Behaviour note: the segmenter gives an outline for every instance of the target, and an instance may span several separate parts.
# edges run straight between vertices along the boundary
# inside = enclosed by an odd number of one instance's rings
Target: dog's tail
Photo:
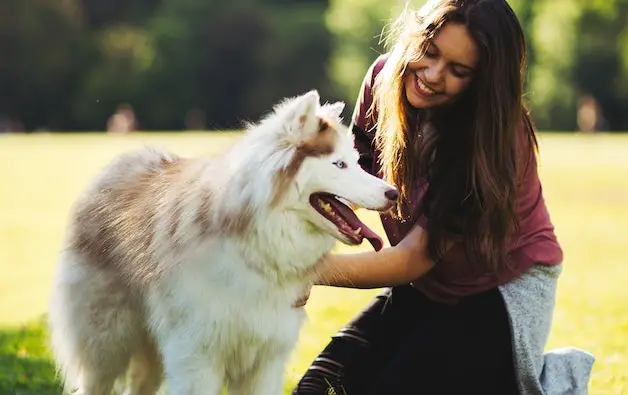
[[[133,307],[127,292],[117,283],[114,277],[91,264],[78,253],[71,251],[62,252],[53,286],[48,316],[49,344],[55,361],[57,374],[66,392],[77,388],[87,393],[109,393],[115,382],[126,370],[140,330],[139,316]]]
[[[78,384],[77,379],[81,373],[79,357],[80,351],[80,345],[73,341],[74,337],[71,333],[75,333],[77,328],[72,326],[70,293],[68,288],[70,286],[69,278],[72,274],[71,265],[65,261],[65,254],[62,252],[53,285],[48,314],[48,326],[49,344],[55,363],[57,376],[61,381],[64,389],[68,392]]]

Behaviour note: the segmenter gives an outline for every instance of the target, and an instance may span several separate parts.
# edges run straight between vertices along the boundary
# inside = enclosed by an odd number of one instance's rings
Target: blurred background
[[[367,0],[0,0],[0,132],[62,131],[224,129],[240,128],[244,120],[255,120],[279,99],[317,87],[324,98],[354,103],[363,73],[382,50],[378,40],[383,26],[406,2]],[[510,0],[526,31],[529,47],[528,99],[540,129],[557,131],[628,130],[628,0]],[[420,5],[423,1],[411,1],[410,5]]]
[[[345,100],[345,120],[351,114],[364,73],[383,49],[379,42],[383,26],[403,9],[405,1],[355,0],[0,0],[0,395],[61,395],[46,340],[46,315],[53,272],[71,204],[100,168],[120,153],[148,144],[163,146],[181,154],[215,155],[231,145],[246,121],[254,122],[282,98],[318,88],[324,101]],[[544,195],[565,254],[564,270],[559,283],[554,321],[547,348],[574,346],[592,352],[596,359],[590,386],[590,394],[628,395],[628,292],[626,271],[628,252],[628,132],[628,84],[628,0],[510,0],[526,32],[529,56],[525,98],[539,128],[540,156],[539,167]],[[310,317],[286,372],[286,395],[331,336],[380,291],[316,287],[306,307]],[[376,213],[358,212],[373,229],[384,235]],[[369,246],[347,247],[338,245],[338,251],[370,250]],[[423,0],[413,0],[410,6],[421,6]]]

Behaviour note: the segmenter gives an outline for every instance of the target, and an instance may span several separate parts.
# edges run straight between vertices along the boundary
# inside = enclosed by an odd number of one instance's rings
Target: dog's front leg
[[[230,384],[229,389],[229,395],[279,395],[283,394],[283,382],[284,372],[287,360],[287,355],[266,360],[260,364],[258,369],[252,374],[246,376],[239,382]]]
[[[220,395],[222,388],[222,376],[214,369],[210,366],[191,366],[185,361],[178,360],[178,366],[169,366],[166,363],[166,380],[168,391],[168,395]]]
[[[205,352],[202,344],[198,344],[192,336],[183,334],[176,336],[170,336],[162,340],[161,347],[163,358],[164,373],[169,395],[220,395],[223,386],[224,370],[214,359]]]

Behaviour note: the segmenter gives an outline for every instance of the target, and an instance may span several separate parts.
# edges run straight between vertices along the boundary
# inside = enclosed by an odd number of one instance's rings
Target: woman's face
[[[478,60],[477,47],[464,25],[455,23],[447,23],[440,30],[432,41],[428,42],[425,54],[420,60],[408,64],[405,75],[405,91],[407,99],[412,106],[419,109],[425,109],[449,103],[456,99],[465,89],[473,78]]]

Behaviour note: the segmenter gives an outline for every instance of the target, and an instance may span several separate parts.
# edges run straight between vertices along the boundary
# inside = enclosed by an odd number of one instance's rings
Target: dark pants
[[[496,289],[466,298],[454,307],[432,302],[411,286],[394,287],[380,295],[361,313],[335,336],[313,363],[293,391],[292,395],[327,395],[331,386],[340,395],[400,395],[408,394],[439,395],[459,394],[504,395],[518,394],[515,380],[509,320],[501,294]]]

